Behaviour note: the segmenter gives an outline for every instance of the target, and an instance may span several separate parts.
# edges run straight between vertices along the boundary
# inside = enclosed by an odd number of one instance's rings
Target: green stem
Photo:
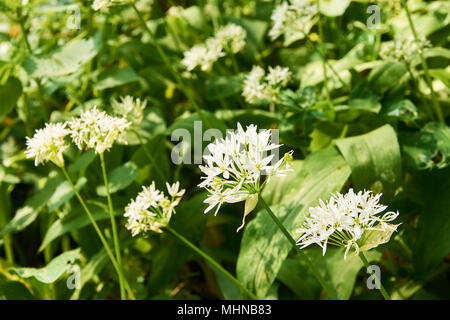
[[[254,300],[258,300],[255,294],[250,291],[238,280],[211,257],[201,250],[187,239],[170,227],[168,226],[165,228],[173,235],[190,248],[201,256],[218,270],[226,276],[242,290],[247,295]]]
[[[371,276],[373,276],[375,280],[375,282],[377,286],[380,290],[385,300],[390,300],[390,296],[389,295],[381,283],[380,279],[378,277],[375,273],[372,273]],[[360,251],[359,256],[360,258],[364,264],[366,268],[369,268],[370,266],[368,261],[362,251],[361,253]]]
[[[432,99],[434,109],[437,117],[440,122],[445,123],[444,117],[435,93],[432,84],[431,77],[429,73],[429,69],[425,58],[421,49],[419,49],[418,52],[424,71],[425,79],[430,91]],[[419,42],[419,38],[417,33],[413,22],[407,5],[405,0],[401,0],[403,6],[405,10],[412,33],[416,42]]]
[[[326,98],[329,104],[332,105],[330,97],[330,94],[328,86],[328,80],[326,64],[326,58],[324,44],[323,28],[322,27],[321,15],[319,12],[318,26],[319,30],[320,44],[320,49],[322,57],[322,66],[324,78],[324,87],[326,95]],[[317,1],[317,4],[320,12],[320,1]]]
[[[75,194],[87,215],[106,251],[120,279],[120,270],[116,260],[104,236],[94,218],[90,210],[87,206],[85,202],[77,190],[65,167],[61,167],[62,172],[71,186]],[[130,296],[134,300],[136,299],[125,278],[125,285]]]
[[[122,262],[120,250],[120,245],[118,236],[117,227],[114,214],[114,210],[109,188],[105,162],[104,159],[104,154],[100,153],[101,166],[105,187],[111,222],[115,251],[117,262],[119,269],[119,280],[121,296],[122,300],[126,298],[124,284],[124,278],[122,266]]]
[[[293,246],[298,254],[303,258],[307,265],[310,270],[326,292],[327,292],[331,299],[335,300],[337,297],[333,289],[317,271],[314,266],[312,262],[306,254],[297,246],[296,242],[289,232],[284,226],[280,220],[279,220],[266,202],[260,194],[259,198],[267,212],[278,227],[282,232],[286,238]]]
[[[188,99],[191,104],[199,115],[201,119],[205,124],[207,128],[212,128],[208,121],[204,116],[201,109],[190,92],[186,88],[179,74],[173,67],[169,59],[160,45],[155,35],[152,30],[148,27],[143,18],[140,12],[135,5],[134,0],[130,1],[131,6],[135,12],[144,30],[148,33],[164,63],[167,67],[176,81],[179,87],[183,92]]]

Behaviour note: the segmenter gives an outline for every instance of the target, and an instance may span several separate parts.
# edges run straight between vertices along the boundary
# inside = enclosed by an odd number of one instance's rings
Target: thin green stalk
[[[10,217],[11,208],[10,205],[10,200],[8,188],[8,185],[0,181],[0,228],[5,226],[7,224]],[[11,233],[7,233],[3,235],[4,244],[3,244],[5,252],[6,259],[9,263],[14,264],[14,260],[13,239]]]
[[[257,296],[250,291],[238,280],[218,263],[212,258],[192,243],[187,239],[170,227],[168,226],[165,228],[173,235],[190,248],[201,256],[226,276],[242,290],[247,295],[254,300],[258,300]]]
[[[282,232],[286,238],[293,246],[298,254],[303,258],[306,263],[308,267],[315,277],[320,284],[330,297],[332,300],[338,299],[333,289],[317,271],[311,260],[309,258],[297,245],[296,242],[287,229],[283,226],[282,222],[278,219],[261,195],[259,195],[259,198],[267,212],[278,227]]]
[[[424,70],[425,79],[430,91],[432,99],[433,105],[437,118],[440,122],[445,123],[444,117],[435,93],[432,84],[431,77],[429,73],[429,69],[425,58],[423,54],[422,50],[418,50],[418,53],[421,60],[422,66]],[[401,0],[407,16],[410,27],[414,37],[415,41],[419,42],[419,38],[417,33],[413,22],[407,5],[405,0]]]
[[[76,188],[65,167],[61,167],[62,172],[71,186],[73,191],[81,204],[89,219],[96,232],[106,251],[120,279],[120,271],[116,260],[104,236],[94,218],[90,210]],[[127,281],[124,278],[126,288],[131,298],[135,301],[135,297]]]
[[[207,128],[212,128],[208,121],[204,116],[199,106],[192,95],[187,89],[184,84],[179,74],[173,67],[169,59],[160,45],[154,33],[150,29],[145,22],[140,12],[137,8],[133,0],[129,2],[131,6],[135,12],[144,30],[148,33],[164,63],[167,67],[176,81],[179,87],[183,92],[188,99],[191,104],[199,115],[201,119],[205,124]]]
[[[375,282],[377,286],[380,290],[385,300],[391,300],[389,295],[381,283],[380,279],[377,276],[374,272],[371,275],[375,278]],[[369,263],[366,258],[362,251],[361,253],[360,251],[359,256],[360,258],[364,264],[366,268],[368,268],[370,267]]]
[[[104,180],[107,199],[109,210],[112,229],[114,244],[115,252],[118,266],[119,270],[119,280],[121,296],[122,300],[126,298],[124,284],[124,278],[122,266],[122,262],[120,250],[120,245],[118,236],[117,227],[114,214],[114,210],[109,188],[105,162],[103,153],[100,153],[100,157],[103,177]]]

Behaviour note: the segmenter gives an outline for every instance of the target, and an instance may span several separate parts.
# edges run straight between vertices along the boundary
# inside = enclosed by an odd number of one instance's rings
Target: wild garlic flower
[[[254,66],[244,81],[242,94],[247,102],[253,104],[260,103],[265,100],[274,103],[278,102],[281,89],[287,85],[291,77],[291,73],[287,67],[283,67],[277,66],[273,68],[269,66],[269,71],[267,75],[262,68],[258,66]]]
[[[198,67],[205,72],[209,72],[211,69],[213,64],[220,58],[226,55],[226,50],[230,51],[234,54],[242,50],[245,46],[246,31],[240,26],[233,24],[228,24],[218,30],[214,36],[209,38],[203,43],[195,45],[189,50],[184,53],[184,57],[181,63],[185,66],[188,71],[191,71]]]
[[[275,163],[271,164],[275,154],[267,155],[268,151],[274,151],[281,146],[272,142],[272,134],[271,130],[261,130],[258,134],[256,125],[249,125],[246,130],[238,123],[236,132],[228,132],[226,138],[219,139],[207,146],[210,154],[202,156],[207,164],[204,166],[200,165],[199,168],[206,176],[202,177],[202,181],[198,186],[206,189],[209,193],[208,197],[204,202],[209,205],[203,213],[207,213],[215,207],[215,216],[223,203],[233,203],[243,201],[253,202],[252,207],[247,209],[244,217],[256,206],[258,194],[269,181],[272,176],[284,176],[287,171],[290,171],[288,162],[292,159],[292,152],[287,154]],[[262,181],[262,175],[267,175],[266,179]]]
[[[131,96],[128,95],[124,97],[120,97],[121,101],[114,99],[113,98],[111,102],[113,109],[115,115],[123,118],[135,125],[137,125],[141,123],[143,119],[144,114],[144,110],[146,106],[147,102],[146,100],[142,101],[138,98],[136,100]]]
[[[69,130],[66,127],[67,123],[61,123],[51,124],[47,123],[43,129],[37,129],[33,137],[31,138],[27,137],[26,140],[27,149],[25,152],[27,158],[35,158],[35,166],[41,163],[51,161],[60,167],[64,166],[63,152],[70,146],[65,140],[65,137],[69,134]]]
[[[185,66],[188,71],[192,71],[197,67],[201,67],[201,70],[206,72],[211,70],[213,63],[219,59],[220,57],[225,56],[225,52],[223,51],[223,47],[220,40],[213,38],[208,38],[204,44],[199,44],[194,46],[188,51],[184,52],[184,57],[181,63]]]
[[[274,40],[284,34],[284,44],[289,45],[295,41],[303,39],[315,23],[314,19],[318,12],[317,4],[310,0],[293,0],[284,2],[276,7],[273,12],[271,17],[272,23],[272,27],[269,33],[270,38]]]
[[[132,200],[125,209],[125,213],[124,216],[128,218],[128,221],[126,227],[131,231],[133,236],[143,232],[152,231],[159,233],[163,233],[162,229],[168,225],[171,217],[182,198],[185,192],[185,189],[179,190],[180,185],[178,181],[172,185],[166,184],[169,195],[169,197],[155,187],[155,182],[153,181],[151,185],[143,188],[136,198],[136,200]]]
[[[408,35],[410,36],[397,38],[393,42],[385,44],[381,50],[380,55],[383,59],[388,60],[402,61],[407,63],[411,63],[414,58],[418,57],[421,52],[426,48],[431,47],[431,43],[424,37],[422,37],[416,40],[413,35]]]
[[[241,27],[235,24],[231,23],[227,25],[220,28],[216,33],[215,38],[219,39],[224,48],[228,48],[233,54],[240,52],[244,48],[246,44],[245,39],[246,41],[246,31]]]
[[[92,8],[96,11],[108,8],[111,6],[113,1],[111,0],[94,0],[93,5],[92,3]]]
[[[127,144],[123,136],[126,131],[131,126],[131,122],[123,118],[119,118],[110,116],[103,111],[99,111],[94,105],[94,108],[86,111],[81,114],[79,118],[72,119],[69,123],[71,137],[73,141],[81,151],[84,147],[89,148],[94,148],[97,154],[101,154],[110,149],[115,142],[118,141]]]
[[[390,211],[380,215],[388,207],[378,203],[382,194],[373,195],[371,191],[359,192],[356,195],[351,188],[348,193],[344,195],[339,193],[332,195],[329,201],[325,203],[321,200],[319,206],[310,208],[310,217],[305,220],[304,227],[296,231],[304,234],[298,239],[297,244],[304,248],[312,244],[316,244],[323,248],[323,255],[325,255],[327,244],[330,244],[346,248],[344,258],[346,259],[348,251],[353,247],[356,253],[359,253],[361,242],[364,234],[374,230],[382,232],[390,235],[397,226],[387,223],[396,219],[399,213]]]

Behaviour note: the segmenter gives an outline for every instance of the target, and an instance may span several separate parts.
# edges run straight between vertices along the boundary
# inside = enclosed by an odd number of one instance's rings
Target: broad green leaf
[[[65,181],[59,185],[51,197],[48,202],[48,208],[49,212],[52,212],[63,204],[70,200],[75,194],[72,187],[68,181]],[[78,192],[82,189],[87,182],[87,180],[85,177],[81,177],[75,184],[75,188]]]
[[[73,213],[55,221],[49,228],[46,234],[38,251],[40,252],[51,242],[61,236],[69,232],[82,228],[91,224],[90,220],[84,210],[78,210],[78,212]],[[101,210],[91,210],[93,217],[95,221],[105,220],[110,218],[109,212]],[[116,216],[120,216],[124,213],[120,210],[116,210],[115,213]]]
[[[245,222],[246,216],[252,212],[255,208],[258,202],[258,194],[253,194],[249,196],[249,198],[245,201],[244,212],[242,219],[242,223],[236,231],[238,232],[245,226]]]
[[[90,149],[87,151],[82,153],[82,154],[73,164],[69,165],[68,170],[71,173],[75,173],[80,171],[88,167],[92,162],[95,159],[96,155],[94,149]]]
[[[386,62],[372,70],[368,78],[369,84],[372,90],[376,93],[381,95],[399,84],[407,73],[407,69],[403,64],[395,62]]]
[[[74,250],[68,251],[59,255],[49,262],[47,266],[38,269],[36,268],[10,268],[10,271],[15,273],[22,278],[27,278],[34,277],[39,281],[45,283],[52,283],[56,281],[59,277],[71,268],[73,263],[81,258],[80,253],[80,248]]]
[[[450,163],[450,128],[444,124],[436,122],[429,122],[417,133],[412,134],[408,133],[402,135],[401,138],[405,162],[411,167],[418,170],[423,170],[435,167],[440,168],[446,168]]]
[[[408,99],[404,99],[389,105],[382,111],[382,114],[399,120],[413,122],[417,121],[420,118],[417,107]]]
[[[392,196],[401,180],[401,159],[400,150],[395,131],[389,124],[363,135],[336,140],[336,144],[351,168],[352,172],[352,182],[356,190],[370,189],[376,192],[384,192],[388,197]]]
[[[44,187],[38,191],[25,201],[25,205],[17,210],[14,217],[8,223],[4,228],[0,230],[0,236],[1,236],[7,233],[20,231],[24,229],[33,222],[34,222],[40,212],[44,207],[50,199],[54,193],[56,188],[65,180],[60,176],[56,176],[51,178],[46,182]]]
[[[139,77],[135,71],[130,67],[125,67],[121,69],[115,69],[107,70],[100,75],[98,80],[94,86],[94,90],[102,90],[119,86],[133,82],[138,81]]]
[[[72,73],[78,70],[84,64],[96,56],[100,49],[102,44],[100,31],[95,36],[89,39],[82,39],[73,41],[66,44],[65,46],[57,48],[47,55],[37,56],[32,55],[27,57],[24,61],[22,65],[26,71],[30,76],[38,78],[43,77],[54,77]]]
[[[328,198],[331,193],[340,190],[350,175],[350,169],[336,149],[332,147],[314,153],[308,156],[301,165],[301,170],[295,170],[297,164],[294,165],[294,171],[287,175],[286,180],[282,177],[274,178],[267,186],[261,196],[269,202],[273,211],[295,238],[295,230],[301,227],[309,207],[317,204],[320,198]],[[289,252],[292,248],[291,244],[284,236],[265,210],[261,210],[253,220],[249,222],[244,231],[237,263],[237,275],[239,280],[261,298],[265,297]]]
[[[242,75],[237,75],[235,76],[223,76],[209,79],[206,84],[206,99],[213,101],[218,100],[237,94],[241,93],[242,79]]]
[[[351,254],[348,255],[346,260],[344,260],[344,248],[329,247],[324,257],[320,248],[312,248],[305,251],[316,269],[334,288],[338,299],[346,300],[350,298],[359,272],[365,266],[358,256]],[[316,299],[320,296],[321,288],[311,272],[302,258],[297,257],[286,259],[278,275],[278,279],[295,293],[298,299]],[[369,262],[378,261],[381,257],[381,253],[374,250],[365,254]]]
[[[22,93],[22,84],[18,79],[14,77],[10,77],[4,85],[0,85],[0,121],[15,107],[18,100]]]
[[[336,16],[342,16],[349,5],[351,1],[352,0],[319,0],[319,4],[320,12],[327,16],[335,17]]]
[[[128,162],[118,167],[113,169],[108,175],[108,182],[109,190],[111,194],[124,189],[134,182],[138,175],[138,167],[132,162]],[[105,185],[97,186],[97,194],[101,196],[106,196],[106,190]]]
[[[0,300],[33,300],[35,299],[28,289],[20,282],[18,281],[4,280],[0,280]]]

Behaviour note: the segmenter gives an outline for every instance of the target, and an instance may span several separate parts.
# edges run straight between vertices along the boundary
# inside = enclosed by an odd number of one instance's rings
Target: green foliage
[[[358,244],[370,263],[382,269],[382,283],[393,299],[449,299],[450,207],[450,2],[406,0],[416,33],[430,42],[420,48],[393,48],[389,46],[413,39],[413,32],[402,1],[379,1],[380,22],[373,28],[368,25],[370,0],[318,0],[310,17],[284,24],[281,29],[294,32],[274,36],[272,15],[279,1],[252,0],[194,1],[135,1],[140,17],[127,2],[116,2],[107,10],[94,11],[91,1],[30,1],[18,6],[19,1],[7,0],[0,3],[0,239],[0,299],[119,299],[120,289],[117,271],[90,220],[94,220],[114,255],[114,236],[109,209],[110,204],[117,226],[125,277],[136,299],[243,299],[249,296],[221,270],[179,241],[167,229],[161,234],[153,232],[131,236],[124,213],[126,205],[154,181],[157,188],[165,191],[166,183],[178,182],[186,192],[171,218],[169,226],[209,255],[260,299],[381,299],[379,291],[366,289],[367,270],[351,249],[344,261],[344,249],[329,244],[325,256],[315,244],[303,249],[317,274],[312,273],[308,261],[297,254],[261,204],[262,197],[295,240],[311,208],[330,198],[331,193],[368,190],[383,194],[380,202],[399,215],[388,232],[366,231]],[[273,177],[260,194],[239,203],[223,204],[216,216],[210,212],[204,215],[206,192],[199,187],[201,156],[213,138],[207,135],[237,128],[237,124],[277,130],[280,156],[293,149],[292,169],[283,177]],[[111,200],[109,205],[98,154],[92,149],[78,150],[74,144],[64,151],[65,168],[73,181],[76,193],[60,169],[51,162],[37,166],[26,155],[27,139],[48,123],[68,121],[95,106],[113,116],[112,100],[128,95],[146,102],[141,123],[135,124],[104,154]],[[214,36],[219,28],[231,23],[244,28],[246,35],[244,49],[232,55],[226,47],[207,72],[198,67],[189,72],[183,62],[186,51]],[[274,86],[274,100],[250,104],[243,93],[248,74],[257,65],[267,72],[276,66],[287,67],[292,75],[284,86]],[[81,289],[69,290],[64,281],[75,266],[81,269]],[[181,151],[187,163],[175,163],[173,156]],[[330,285],[326,291],[316,279],[318,273]],[[67,9],[77,5],[81,15]],[[244,218],[246,227],[236,233]],[[90,219],[80,199],[93,215]],[[137,108],[131,108],[131,116],[136,115]]]

